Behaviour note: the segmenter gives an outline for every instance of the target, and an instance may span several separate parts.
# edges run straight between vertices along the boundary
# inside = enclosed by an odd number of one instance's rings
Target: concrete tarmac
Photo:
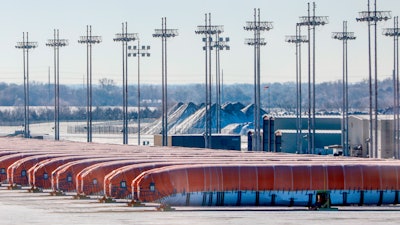
[[[5,187],[0,187],[0,224],[4,225],[13,224],[58,224],[62,225],[81,224],[189,224],[268,224],[305,224],[309,225],[352,224],[398,224],[400,220],[400,206],[362,206],[340,207],[338,211],[323,212],[319,211],[309,211],[305,208],[299,207],[252,207],[248,208],[242,207],[238,208],[234,207],[213,208],[207,207],[196,208],[190,207],[178,207],[175,211],[165,212],[157,211],[153,204],[145,207],[127,207],[127,202],[121,201],[117,203],[100,203],[96,198],[80,200],[75,199],[71,196],[51,196],[48,192],[38,193],[29,193],[26,189],[18,190],[9,190]]]

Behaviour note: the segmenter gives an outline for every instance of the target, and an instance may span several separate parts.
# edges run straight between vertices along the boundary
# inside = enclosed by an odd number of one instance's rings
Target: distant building
[[[364,157],[368,157],[369,147],[368,145],[369,141],[369,115],[353,115],[349,117],[349,140],[353,155],[360,154]],[[378,158],[393,158],[394,154],[394,138],[393,115],[378,115]]]
[[[341,151],[341,116],[316,116],[316,129],[315,140],[316,154],[330,154]],[[368,153],[369,151],[369,115],[351,115],[349,118],[349,152],[350,156],[359,157],[369,157]],[[394,154],[394,138],[393,115],[379,115],[378,120],[378,151],[377,158],[393,158]],[[292,116],[287,116],[283,117],[274,117],[274,135],[277,131],[281,136],[280,152],[296,153],[296,117]],[[308,118],[302,117],[302,146],[303,152],[308,149],[307,134],[308,136],[307,123]],[[265,139],[266,135],[262,135]]]
[[[205,145],[204,136],[200,134],[181,134],[179,135],[168,135],[168,146],[174,146],[194,148],[204,148]],[[211,149],[236,150],[241,150],[241,136],[239,135],[213,134],[211,140]],[[162,135],[154,135],[154,146],[162,146]]]
[[[296,142],[297,141],[296,120],[296,116],[279,116],[273,118],[273,123],[271,123],[271,119],[266,119],[267,115],[263,120],[264,122],[263,137],[264,151],[278,151],[288,153],[297,153]],[[333,154],[333,150],[325,147],[336,145],[336,146],[341,144],[341,116],[317,116],[315,120],[315,154]],[[302,151],[303,153],[307,152],[308,146],[308,118],[303,115],[302,122]],[[265,146],[272,146],[274,141],[276,134],[280,135],[281,141],[279,149]],[[264,124],[268,122],[268,125]]]

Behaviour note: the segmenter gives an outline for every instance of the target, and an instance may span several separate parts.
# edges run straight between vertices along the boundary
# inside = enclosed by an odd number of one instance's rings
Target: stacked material
[[[24,186],[54,192],[71,192],[81,195],[94,195],[117,199],[129,199],[140,202],[156,202],[174,206],[311,206],[316,204],[316,194],[322,191],[330,193],[330,201],[332,205],[348,205],[352,204],[365,205],[398,204],[399,200],[400,180],[400,160],[383,160],[342,157],[256,152],[248,152],[170,147],[129,146],[106,144],[63,142],[15,138],[0,138],[0,182],[14,186]]]

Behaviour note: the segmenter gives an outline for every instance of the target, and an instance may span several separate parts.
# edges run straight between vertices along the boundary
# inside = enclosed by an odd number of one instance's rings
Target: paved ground
[[[128,207],[125,202],[106,204],[99,203],[97,199],[76,200],[69,196],[50,196],[49,193],[30,193],[26,190],[8,190],[4,187],[0,187],[0,224],[98,224],[297,224],[306,224],[310,225],[317,224],[322,224],[326,225],[333,224],[397,224],[400,220],[400,206],[372,207],[341,207],[339,211],[331,212],[327,212],[309,211],[304,208],[221,208],[192,208],[182,207],[170,212],[160,212],[156,211],[154,206],[150,206],[138,208]]]

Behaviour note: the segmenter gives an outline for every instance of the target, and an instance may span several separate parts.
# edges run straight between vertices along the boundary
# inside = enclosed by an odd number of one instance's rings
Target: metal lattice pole
[[[113,40],[117,42],[122,42],[122,68],[123,90],[123,126],[122,130],[123,136],[123,144],[128,144],[128,135],[129,131],[128,124],[129,119],[128,118],[128,65],[127,61],[128,55],[128,42],[134,41],[138,39],[136,33],[128,33],[127,26],[127,22],[123,23],[122,24],[122,33],[118,33],[116,34],[114,39]]]
[[[167,22],[165,17],[163,17],[162,20],[162,28],[160,29],[155,29],[155,34],[154,32],[153,37],[157,38],[161,38],[162,42],[162,145],[167,147],[168,143],[168,115],[167,92],[167,39],[170,38],[175,37],[179,34],[177,29],[167,29]]]
[[[394,28],[387,28],[383,30],[383,35],[390,37],[393,37],[393,84],[394,90],[393,92],[394,96],[393,101],[394,99],[393,106],[393,115],[394,119],[393,124],[393,144],[394,148],[393,157],[399,160],[400,156],[399,145],[400,145],[399,140],[399,113],[399,53],[399,49],[398,40],[400,35],[400,31],[398,25],[398,18],[397,15],[394,19]]]
[[[349,149],[348,128],[348,107],[349,109],[348,102],[348,51],[347,44],[348,40],[355,40],[356,38],[353,32],[347,32],[347,21],[343,21],[343,31],[341,32],[336,32],[332,33],[332,38],[334,39],[341,40],[343,45],[343,84],[342,93],[343,97],[342,116],[342,143],[343,153],[346,157],[350,155],[348,151]]]
[[[296,35],[294,36],[286,36],[286,42],[290,43],[294,43],[296,46],[296,101],[296,138],[297,152],[302,153],[303,153],[302,144],[302,108],[301,106],[302,104],[301,76],[301,43],[307,43],[308,41],[307,37],[301,35],[301,30],[299,25],[296,25]]]
[[[33,49],[37,47],[38,46],[37,42],[29,42],[28,32],[24,32],[23,34],[23,38],[22,42],[17,42],[16,48],[18,49],[22,49],[23,51],[23,67],[24,89],[24,137],[26,138],[30,138],[30,121],[29,123],[30,114],[29,105],[30,107],[29,98],[29,49]],[[25,36],[26,34],[26,38],[25,40]]]
[[[54,37],[53,39],[49,39],[47,43],[46,42],[46,46],[52,47],[54,50],[54,125],[55,137],[54,135],[55,140],[59,140],[60,127],[59,123],[60,121],[59,116],[60,108],[60,104],[59,99],[60,101],[59,88],[59,47],[63,47],[68,45],[68,40],[59,38],[59,31],[58,29],[54,29]]]
[[[150,57],[150,52],[149,54],[150,46],[140,46],[140,41],[138,37],[138,39],[137,46],[128,46],[129,51],[128,53],[128,57],[137,57],[138,61],[137,60],[138,67],[137,65],[138,75],[137,80],[138,84],[137,93],[138,110],[137,114],[138,134],[138,145],[140,145],[141,139],[140,133],[141,127],[141,116],[140,111],[141,106],[140,85],[140,58],[143,57]]]
[[[87,142],[92,142],[92,45],[95,44],[99,43],[102,41],[101,36],[93,36],[92,34],[92,30],[90,25],[87,26],[86,36],[81,36],[77,43],[86,44],[87,52],[87,99],[86,97],[87,103],[86,109],[87,119]]]
[[[359,22],[368,22],[368,43],[369,65],[369,121],[369,136],[368,141],[370,146],[369,148],[369,157],[376,158],[378,157],[378,94],[378,89],[377,58],[377,23],[380,21],[386,21],[391,19],[391,11],[376,11],[376,0],[375,1],[375,6],[373,11],[370,10],[370,0],[368,0],[368,10],[366,11],[359,12],[359,17],[355,19]],[[371,26],[374,26],[374,55],[375,53],[374,62],[374,89],[373,91],[372,65],[371,40]],[[373,120],[373,114],[375,115]],[[375,133],[373,131],[375,127]]]
[[[261,50],[260,52],[261,47],[266,45],[264,38],[261,38],[261,31],[270,31],[273,27],[272,22],[260,21],[260,9],[254,9],[254,21],[247,22],[243,29],[254,32],[254,39],[245,39],[245,44],[252,46],[254,46],[254,129],[253,142],[254,144],[253,149],[256,151],[262,151],[261,140],[261,133],[260,129],[261,125],[260,123],[261,117],[260,112],[261,108],[260,97],[260,83],[261,65],[260,56]]]
[[[215,48],[216,64],[216,116],[216,133],[221,133],[221,79],[220,58],[220,51],[226,49],[226,50],[230,50],[230,46],[228,44],[229,40],[229,36],[225,38],[219,37],[219,33],[216,34],[216,40],[210,45]]]
[[[204,137],[205,143],[205,148],[212,148],[212,144],[211,137],[212,139],[211,108],[211,101],[212,97],[211,91],[212,83],[211,76],[212,78],[211,69],[211,52],[215,46],[215,42],[213,42],[212,36],[216,34],[216,41],[219,42],[219,35],[224,31],[222,25],[211,25],[211,13],[205,15],[205,25],[199,25],[194,33],[204,35],[204,37],[202,40],[206,45],[202,48],[205,52],[205,91],[206,95],[205,108],[205,118],[206,116],[205,125],[205,133]],[[216,49],[217,64],[218,64],[218,54]],[[219,111],[219,106],[217,106],[215,110]],[[219,69],[216,64],[217,74]],[[216,104],[218,104],[218,99]]]
[[[308,15],[306,16],[300,17],[300,23],[297,24],[300,26],[306,26],[308,29],[308,82],[308,133],[307,137],[308,143],[308,153],[315,154],[315,134],[316,130],[315,119],[315,112],[316,108],[315,99],[315,91],[316,69],[316,62],[315,51],[316,47],[315,43],[316,35],[315,31],[317,26],[323,26],[328,24],[328,16],[315,16],[315,12],[316,6],[314,1],[313,4],[313,14],[311,15],[310,3],[308,3]],[[311,40],[311,30],[313,31]],[[311,49],[311,43],[312,45],[312,52]]]

